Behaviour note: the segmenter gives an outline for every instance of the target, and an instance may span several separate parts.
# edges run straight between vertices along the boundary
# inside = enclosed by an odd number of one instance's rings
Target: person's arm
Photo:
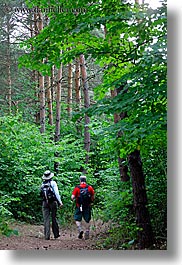
[[[53,189],[58,202],[59,206],[63,206],[63,205],[60,194],[59,193],[58,187],[56,182],[55,181],[51,181],[51,185]]]
[[[71,196],[71,200],[74,200],[76,198],[75,195],[72,194]]]
[[[92,186],[89,186],[89,190],[91,197],[91,201],[93,202],[95,198],[95,192]]]
[[[76,200],[76,199],[78,192],[78,188],[76,186],[73,190],[71,197],[71,200]]]

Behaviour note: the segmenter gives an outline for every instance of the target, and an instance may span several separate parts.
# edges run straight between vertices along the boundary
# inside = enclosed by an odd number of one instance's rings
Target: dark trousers
[[[58,206],[56,201],[52,202],[48,204],[44,201],[43,200],[42,209],[43,216],[44,222],[44,235],[46,240],[50,239],[50,217],[52,221],[52,231],[54,235],[54,236],[56,239],[59,235],[59,228],[58,223],[56,217],[57,210]]]

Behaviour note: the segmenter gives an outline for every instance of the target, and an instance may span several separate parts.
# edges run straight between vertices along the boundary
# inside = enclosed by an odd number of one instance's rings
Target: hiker
[[[80,179],[80,185],[77,185],[74,189],[72,193],[71,199],[74,200],[76,200],[76,206],[74,214],[74,219],[76,223],[78,231],[78,238],[81,239],[83,238],[83,232],[84,234],[82,227],[82,216],[86,223],[86,230],[84,236],[85,239],[89,239],[90,224],[89,223],[91,219],[91,204],[94,200],[94,190],[92,186],[86,184],[86,176],[81,176]]]
[[[46,240],[50,240],[50,217],[51,215],[52,223],[52,230],[55,239],[59,237],[60,237],[59,230],[59,226],[56,217],[58,206],[62,209],[63,204],[60,196],[58,188],[57,183],[53,180],[52,179],[54,175],[50,170],[45,170],[43,177],[42,175],[43,182],[41,186],[41,190],[40,194],[42,198],[42,209],[44,224],[44,235]]]

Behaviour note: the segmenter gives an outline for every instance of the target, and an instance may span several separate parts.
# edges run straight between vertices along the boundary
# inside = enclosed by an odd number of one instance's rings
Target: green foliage
[[[154,232],[156,236],[167,237],[167,164],[166,143],[166,139],[162,140],[161,138],[155,138],[155,139],[151,137],[145,144],[145,149],[141,150],[144,157],[146,157],[146,151],[148,156],[144,162],[144,170],[146,178],[147,191],[148,197],[148,207],[151,215],[151,219],[153,227]]]
[[[18,201],[18,198],[11,198],[7,195],[4,195],[3,192],[0,192],[0,235],[5,235],[9,237],[12,234],[18,235],[18,231],[16,229],[12,229],[10,228],[10,224],[13,219],[12,217],[12,213],[7,209],[8,204],[12,203],[12,201]]]
[[[18,230],[10,228],[10,224],[8,219],[8,221],[5,221],[5,219],[3,215],[0,221],[0,235],[4,235],[8,237],[10,237],[12,235],[18,235]]]
[[[113,224],[111,228],[108,231],[97,243],[97,248],[112,250],[129,250],[137,248],[135,246],[136,240],[134,239],[130,240],[131,237],[128,238],[127,235],[129,235],[128,230],[128,229],[133,232],[132,234],[136,239],[137,235],[137,231],[138,229],[134,223],[133,228],[131,225],[129,226],[126,224],[122,226],[117,224]]]
[[[34,126],[23,122],[21,116],[13,117],[4,116],[6,117],[1,118],[0,124],[1,154],[0,158],[1,164],[1,171],[0,176],[1,182],[0,186],[2,191],[7,194],[11,198],[18,198],[17,202],[13,201],[9,206],[8,204],[8,209],[13,213],[14,217],[24,217],[26,212],[26,216],[33,215],[34,210],[31,203],[35,200],[34,205],[38,202],[33,197],[37,198],[38,192],[38,188],[37,186],[40,181],[38,175],[40,176],[45,167],[50,165],[51,159],[54,159],[51,156],[51,150],[53,155],[52,147],[48,146],[47,141],[40,136],[38,129]]]
[[[59,163],[59,171],[55,176],[55,180],[57,180],[65,207],[64,216],[62,217],[66,219],[66,214],[70,215],[70,210],[72,206],[70,198],[72,188],[78,183],[80,174],[83,167],[85,154],[83,150],[83,144],[81,140],[73,134],[71,134],[71,127],[68,135],[65,130],[65,136],[60,143],[56,145],[51,139],[50,134],[50,130],[47,134],[41,135],[38,127],[24,121],[20,115],[16,117],[6,116],[0,119],[0,143],[2,151],[0,157],[1,170],[0,175],[1,184],[0,185],[0,189],[10,200],[12,202],[3,207],[13,214],[13,217],[20,220],[27,220],[30,222],[37,222],[42,220],[41,199],[39,195],[39,191],[42,180],[41,177],[46,169],[54,170],[54,164],[55,162]],[[60,156],[55,156],[56,152]]]

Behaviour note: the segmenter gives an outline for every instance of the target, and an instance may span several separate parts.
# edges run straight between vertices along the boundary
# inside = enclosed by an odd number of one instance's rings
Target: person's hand
[[[61,205],[58,207],[62,208],[63,206],[63,204],[59,204]]]

